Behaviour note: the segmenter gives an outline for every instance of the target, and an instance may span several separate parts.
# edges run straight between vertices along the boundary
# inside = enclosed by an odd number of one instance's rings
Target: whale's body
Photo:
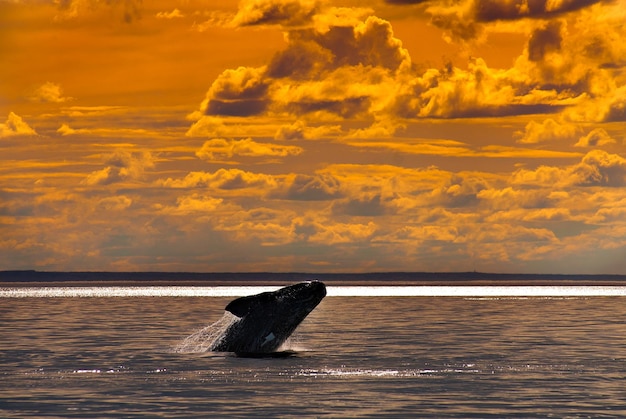
[[[311,281],[288,286],[272,292],[267,292],[235,299],[226,306],[225,310],[236,316],[235,320],[213,344],[208,350],[223,352],[234,352],[238,354],[268,354],[276,351],[294,331],[304,319],[321,301],[326,295],[326,286],[320,281]]]

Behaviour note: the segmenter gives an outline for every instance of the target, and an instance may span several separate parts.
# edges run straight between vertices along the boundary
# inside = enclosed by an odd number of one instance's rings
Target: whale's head
[[[239,318],[229,329],[214,350],[241,353],[267,353],[276,351],[293,332],[304,319],[321,301],[326,295],[326,287],[321,281],[313,281],[291,285],[272,292],[265,292],[260,294],[238,298],[228,304],[224,309]]]

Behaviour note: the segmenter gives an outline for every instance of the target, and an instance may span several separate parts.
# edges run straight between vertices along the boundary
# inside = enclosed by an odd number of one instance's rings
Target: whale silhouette
[[[210,351],[225,352],[232,352],[244,356],[253,356],[257,354],[270,354],[276,351],[294,331],[297,327],[306,317],[321,301],[326,295],[326,286],[318,280],[291,285],[272,292],[266,292],[255,295],[238,298],[232,301],[226,306],[225,310],[237,318],[214,342],[209,348]]]

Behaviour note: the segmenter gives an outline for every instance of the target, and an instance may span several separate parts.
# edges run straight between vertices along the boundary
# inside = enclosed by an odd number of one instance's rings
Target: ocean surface
[[[484,418],[521,417],[593,418],[626,416],[626,286],[401,286],[328,286],[328,295],[303,322],[285,348],[295,353],[290,357],[242,358],[231,354],[176,350],[186,337],[223,317],[225,305],[235,297],[278,288],[273,286],[57,286],[0,286],[0,417],[118,418],[273,417],[357,417]]]

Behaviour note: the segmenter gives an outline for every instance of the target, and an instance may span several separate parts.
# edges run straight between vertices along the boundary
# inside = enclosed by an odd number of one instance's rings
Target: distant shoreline
[[[52,272],[28,270],[0,271],[0,287],[31,287],[51,286],[55,287],[94,286],[237,286],[280,285],[317,279],[323,281],[331,286],[372,286],[376,285],[399,286],[459,286],[463,285],[482,286],[562,286],[569,285],[626,286],[626,275],[616,275],[606,274],[602,275],[532,274],[510,274],[471,272],[386,272],[364,273],[296,273],[247,272],[241,273],[141,272]]]

